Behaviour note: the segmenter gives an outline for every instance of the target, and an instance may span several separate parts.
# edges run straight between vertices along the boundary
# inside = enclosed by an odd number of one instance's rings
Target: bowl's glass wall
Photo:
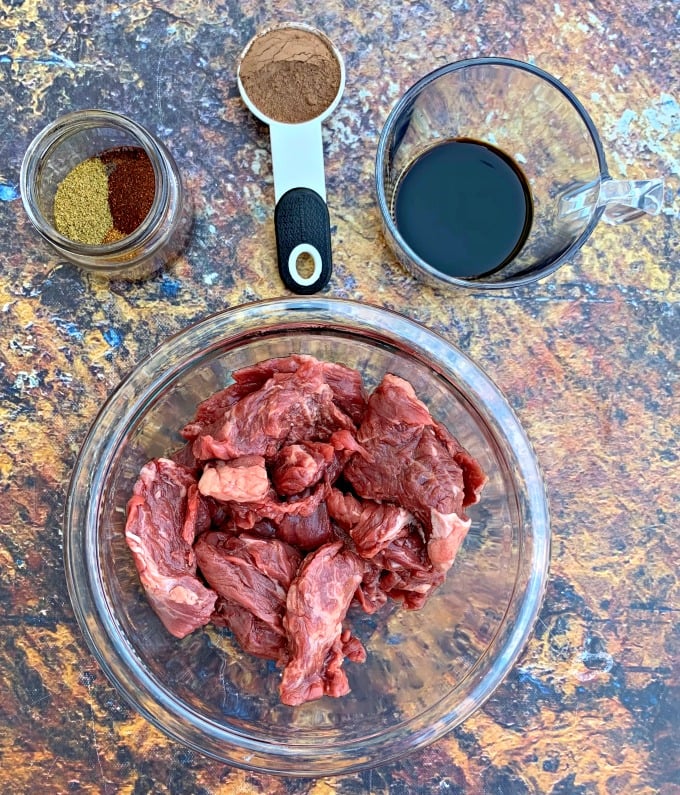
[[[359,767],[398,754],[438,736],[468,714],[492,691],[518,651],[518,630],[525,639],[541,593],[547,558],[547,521],[541,530],[543,550],[536,562],[533,545],[535,515],[544,505],[540,483],[526,483],[527,461],[517,461],[513,441],[494,425],[494,386],[481,376],[479,394],[472,394],[467,379],[479,373],[462,355],[460,362],[471,370],[456,381],[444,360],[432,367],[432,340],[450,350],[444,341],[397,316],[364,307],[379,319],[426,335],[422,342],[399,340],[389,328],[344,329],[337,323],[291,323],[289,313],[268,312],[258,319],[254,310],[249,311],[253,328],[231,333],[200,324],[188,351],[167,351],[169,370],[152,359],[113,398],[128,415],[116,422],[93,455],[86,534],[71,526],[68,556],[72,590],[80,588],[93,595],[92,605],[81,591],[75,607],[107,672],[146,715],[179,739],[236,764],[264,769],[317,774]],[[227,631],[209,627],[179,641],[168,634],[146,602],[124,536],[125,506],[141,466],[151,457],[167,454],[183,444],[177,432],[193,415],[197,403],[229,382],[231,370],[274,356],[305,353],[360,369],[370,390],[388,371],[408,379],[433,412],[479,460],[489,476],[481,504],[471,507],[472,526],[447,580],[421,611],[411,612],[388,606],[370,617],[353,607],[348,619],[369,653],[365,664],[345,663],[352,692],[341,699],[323,699],[294,709],[281,704],[277,693],[280,673],[273,663],[242,653]],[[79,495],[72,491],[71,519],[80,520]],[[81,555],[88,562],[85,574],[76,570]],[[348,302],[319,301],[325,307]]]

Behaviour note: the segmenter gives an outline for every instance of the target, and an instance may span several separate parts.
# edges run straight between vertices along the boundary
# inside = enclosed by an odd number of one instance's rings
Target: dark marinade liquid
[[[444,141],[427,150],[409,165],[398,181],[393,202],[394,221],[400,233],[410,248],[432,267],[447,275],[462,278],[472,278],[491,273],[511,261],[522,247],[529,233],[533,215],[530,189],[521,169],[510,156],[490,144],[465,138]]]

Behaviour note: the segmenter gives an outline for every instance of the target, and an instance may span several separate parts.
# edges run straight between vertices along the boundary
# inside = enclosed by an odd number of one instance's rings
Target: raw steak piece
[[[465,476],[459,461],[468,466],[471,459],[457,451],[452,454],[451,436],[442,439],[441,427],[432,419],[426,406],[417,398],[411,384],[388,373],[370,397],[366,414],[357,434],[357,440],[371,458],[370,462],[359,456],[354,456],[345,467],[344,475],[360,497],[395,503],[407,509],[422,523],[427,539],[427,551],[433,566],[443,573],[450,568],[470,523],[462,510],[466,495]],[[468,474],[469,491],[479,479],[481,470],[477,467]]]
[[[287,650],[287,642],[284,634],[272,628],[264,622],[254,616],[247,608],[223,598],[219,597],[211,620],[215,625],[229,628],[242,649],[251,654],[268,659],[279,661],[285,658]]]
[[[337,522],[344,531],[348,532],[355,545],[357,551],[362,557],[371,558],[390,544],[393,540],[406,532],[406,528],[413,520],[412,515],[404,509],[392,504],[358,500],[352,495],[343,493],[336,489],[332,489],[327,499],[327,505],[331,518]]]
[[[245,534],[235,536],[215,531],[200,536],[195,544],[197,562],[204,577],[219,596],[248,610],[256,618],[274,632],[283,635],[282,619],[286,603],[286,592],[300,564],[300,555],[294,548],[276,539],[265,539]]]
[[[429,545],[424,541],[422,533],[415,527],[411,526],[407,535],[394,541],[374,559],[375,565],[383,567],[380,577],[380,588],[391,598],[401,602],[406,609],[420,609],[429,597],[432,591],[444,581],[446,574],[432,564],[429,554]]]
[[[193,440],[203,433],[206,428],[224,417],[225,413],[241,399],[254,390],[246,384],[235,383],[212,395],[198,405],[195,419],[181,430],[181,435],[188,440]]]
[[[194,440],[192,450],[198,460],[220,459],[227,460],[246,455],[261,455],[268,459],[273,458],[282,446],[308,440],[326,441],[335,430],[355,429],[353,421],[333,401],[333,392],[324,380],[323,364],[309,357],[293,373],[277,372],[256,391],[248,394],[227,410],[222,418],[206,428],[204,433]]]
[[[328,443],[311,441],[283,447],[272,463],[272,483],[276,492],[282,496],[291,496],[299,494],[322,479],[331,486],[339,476],[348,460],[357,452],[366,455],[349,430],[341,430],[331,433]]]
[[[215,458],[226,460],[245,455],[263,455],[268,459],[272,458],[284,444],[292,444],[307,440],[326,441],[335,430],[355,429],[354,421],[335,404],[333,390],[324,382],[324,364],[310,357],[305,357],[294,372],[275,372],[259,389],[244,396],[211,424],[203,428],[201,434],[195,438],[192,449],[197,459],[203,461]]]
[[[343,632],[342,622],[363,574],[364,564],[355,554],[343,548],[342,542],[336,542],[321,547],[306,557],[288,592],[284,622],[290,656],[283,673],[280,689],[282,703],[293,706],[328,695],[337,697],[349,693],[349,684],[345,673],[341,666],[344,656],[350,653],[352,659],[360,660],[366,657],[363,647],[348,631]]]
[[[216,601],[216,594],[205,587],[196,575],[196,560],[192,546],[196,534],[206,530],[210,523],[209,511],[198,491],[195,477],[191,471],[167,459],[160,458],[149,462],[143,467],[128,504],[125,537],[132,554],[149,602],[169,632],[180,639],[209,621]]]
[[[250,563],[260,572],[282,586],[286,592],[297,573],[302,561],[300,553],[290,545],[277,539],[265,539],[242,532],[238,537],[227,537],[223,539],[216,539],[222,550],[229,555],[237,556]]]
[[[234,459],[228,462],[217,461],[215,466],[207,466],[203,471],[198,484],[199,491],[205,496],[209,496],[225,502],[231,501],[241,503],[254,502],[265,497],[270,489],[270,485],[264,458],[252,455]]]
[[[314,513],[308,516],[303,516],[292,514],[285,515],[278,523],[276,534],[277,538],[304,551],[312,551],[327,543],[336,540],[329,519],[326,504],[321,502]]]
[[[464,493],[462,507],[467,507],[478,502],[482,491],[488,479],[480,465],[460,444],[442,423],[435,422],[433,428],[437,439],[445,446],[452,457],[461,468],[463,473]]]
[[[358,371],[340,364],[319,361],[313,357],[305,355],[293,355],[283,358],[273,358],[250,367],[242,368],[233,373],[233,378],[239,386],[252,392],[263,386],[266,381],[276,373],[286,372],[291,373],[296,371],[302,366],[311,362],[322,367],[324,380],[332,390],[334,401],[356,424],[360,424],[366,405],[366,396],[361,375]]]
[[[422,533],[416,525],[409,524],[398,537],[373,557],[366,561],[366,568],[355,599],[366,613],[373,613],[385,604],[388,597],[402,604],[405,609],[420,609],[428,599],[434,589],[444,581],[446,575],[435,568],[430,560],[426,544]]]
[[[356,370],[337,363],[324,362],[324,375],[326,382],[332,390],[336,404],[358,425],[362,420],[366,407],[366,397],[361,374]]]
[[[335,459],[335,449],[332,444],[321,442],[301,442],[301,443],[284,446],[277,455],[272,464],[272,484],[279,495],[284,496],[291,496],[297,494],[314,485],[323,477],[325,472]]]

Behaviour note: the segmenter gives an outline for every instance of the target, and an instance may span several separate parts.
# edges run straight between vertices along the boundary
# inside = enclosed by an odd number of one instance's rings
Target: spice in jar
[[[113,221],[108,202],[108,177],[105,165],[99,158],[93,157],[80,163],[71,170],[58,185],[54,202],[54,215],[55,227],[60,233],[74,241],[92,245],[100,244],[113,226]]]
[[[256,37],[244,55],[239,68],[239,77],[249,99],[262,114],[275,121],[287,123],[301,123],[316,118],[331,105],[341,86],[341,67],[329,44],[319,35],[309,30],[288,26],[280,28],[274,28]]]
[[[134,146],[123,146],[107,150],[76,165],[57,186],[54,202],[54,220],[57,231],[75,242],[91,245],[101,245],[122,239],[136,230],[149,213],[155,196],[155,175],[150,159],[143,148]]]

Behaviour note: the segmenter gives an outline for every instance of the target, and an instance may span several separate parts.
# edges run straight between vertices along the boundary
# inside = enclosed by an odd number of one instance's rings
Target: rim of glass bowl
[[[314,776],[345,773],[382,764],[433,742],[474,713],[504,679],[528,640],[543,599],[548,570],[550,547],[549,517],[543,482],[531,445],[512,409],[491,379],[463,353],[437,334],[396,312],[341,299],[294,298],[269,300],[230,309],[211,316],[167,339],[118,386],[99,412],[83,444],[71,478],[65,510],[65,564],[67,584],[76,617],[90,649],[112,683],[132,706],[171,738],[216,759],[248,770],[289,775]],[[97,536],[101,497],[118,445],[154,397],[177,379],[190,359],[193,366],[219,351],[232,349],[253,336],[265,336],[284,330],[329,330],[359,334],[408,353],[456,386],[496,439],[503,438],[517,459],[512,463],[526,488],[523,509],[531,534],[530,553],[523,598],[500,654],[488,675],[476,684],[463,702],[441,708],[448,696],[415,717],[381,733],[346,742],[282,745],[223,725],[202,716],[169,693],[138,663],[134,648],[125,635],[105,597],[99,564]],[[521,574],[518,566],[514,589]],[[502,621],[498,631],[507,629]]]
[[[405,92],[390,112],[382,128],[376,152],[374,172],[374,187],[383,223],[389,233],[417,267],[412,269],[413,273],[417,270],[423,273],[422,278],[442,287],[461,287],[467,289],[499,290],[528,285],[550,276],[579,251],[591,236],[604,211],[604,207],[597,207],[588,224],[571,244],[551,261],[540,268],[536,268],[499,281],[482,278],[466,279],[448,275],[431,266],[410,247],[397,228],[384,194],[383,178],[388,146],[391,142],[398,117],[430,83],[447,74],[467,68],[482,66],[502,66],[528,72],[542,79],[560,92],[578,113],[591,138],[596,153],[601,179],[609,179],[609,173],[604,150],[598,131],[588,112],[575,94],[553,75],[534,65],[520,60],[496,56],[459,60],[437,68],[422,77]]]

